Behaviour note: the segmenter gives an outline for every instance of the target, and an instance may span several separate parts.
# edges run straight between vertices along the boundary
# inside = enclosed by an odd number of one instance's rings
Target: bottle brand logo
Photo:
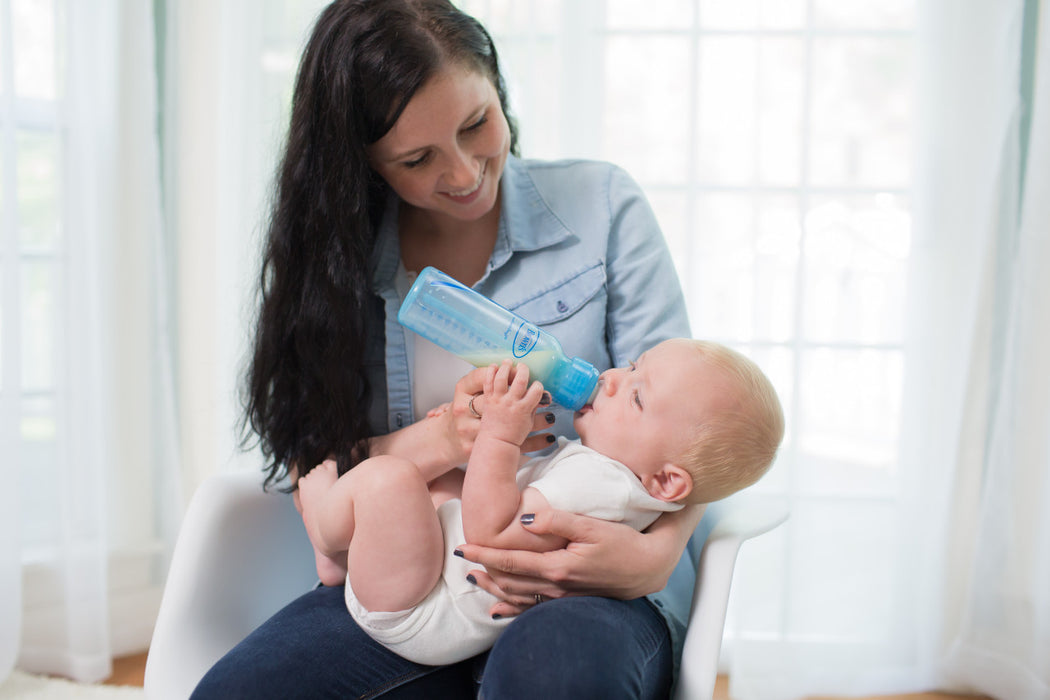
[[[517,359],[521,359],[530,353],[537,343],[539,336],[539,330],[533,325],[523,321],[519,326],[515,334],[512,350],[513,355]]]

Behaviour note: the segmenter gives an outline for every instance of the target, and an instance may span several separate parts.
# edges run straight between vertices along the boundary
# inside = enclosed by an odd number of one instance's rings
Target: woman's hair
[[[364,369],[366,339],[383,328],[366,328],[369,309],[375,304],[369,262],[388,188],[369,165],[366,149],[389,131],[416,92],[438,71],[452,64],[477,70],[492,80],[510,127],[512,153],[517,153],[517,128],[510,116],[495,44],[481,24],[445,0],[335,0],[319,16],[301,60],[295,84],[287,142],[277,175],[260,279],[261,299],[250,365],[245,376],[244,441],[249,444],[255,432],[267,461],[265,486],[278,482],[294,466],[299,476],[327,458],[335,457],[343,474],[360,455],[363,440],[371,435],[367,420],[371,392],[386,388],[369,386]]]
[[[684,500],[688,503],[706,503],[719,500],[756,482],[771,466],[784,435],[785,423],[781,405],[772,383],[753,361],[728,347],[710,341],[692,340],[704,361],[717,367],[728,380],[733,392],[729,405],[719,410],[714,417],[697,426],[680,465],[693,475],[694,489]]]

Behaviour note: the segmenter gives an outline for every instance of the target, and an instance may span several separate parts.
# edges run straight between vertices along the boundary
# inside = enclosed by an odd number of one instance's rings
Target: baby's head
[[[707,341],[674,338],[646,351],[632,366],[604,371],[594,403],[576,414],[575,426],[583,444],[630,467],[653,497],[668,501],[703,503],[719,500],[757,481],[769,469],[784,433],[784,421],[781,406],[771,383],[754,362],[725,346]]]

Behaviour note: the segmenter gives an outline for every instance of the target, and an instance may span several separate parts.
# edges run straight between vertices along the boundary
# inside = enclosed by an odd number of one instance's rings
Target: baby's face
[[[652,474],[677,455],[693,436],[694,428],[708,415],[733,402],[733,389],[721,370],[707,362],[699,350],[687,340],[668,340],[647,351],[629,367],[608,370],[601,375],[598,392],[591,406],[586,406],[576,414],[574,424],[583,444],[626,465],[641,477]]]

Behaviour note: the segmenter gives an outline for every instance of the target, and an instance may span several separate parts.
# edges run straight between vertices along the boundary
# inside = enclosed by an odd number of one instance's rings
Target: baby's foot
[[[317,572],[322,584],[327,586],[343,584],[347,572],[345,552],[330,554],[326,553],[319,530],[318,519],[318,510],[322,508],[325,496],[338,479],[336,463],[331,460],[327,460],[299,478],[297,488],[305,528],[314,550]]]

